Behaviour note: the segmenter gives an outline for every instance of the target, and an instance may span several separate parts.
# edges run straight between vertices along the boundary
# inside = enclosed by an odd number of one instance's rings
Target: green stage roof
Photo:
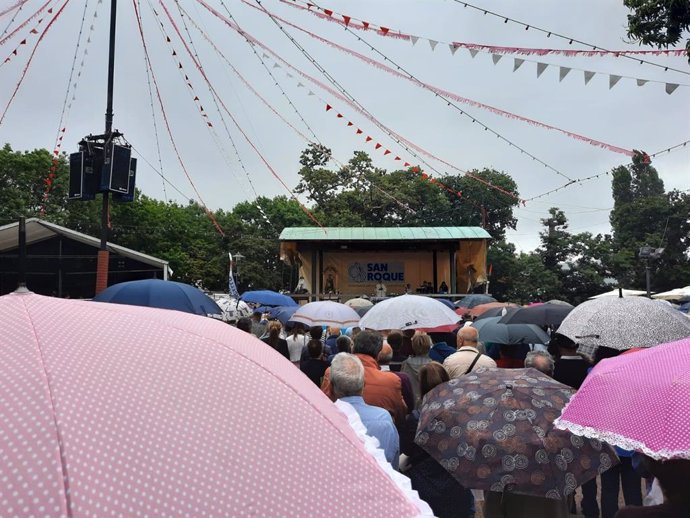
[[[367,241],[436,240],[491,239],[490,234],[480,227],[326,227],[322,228],[316,227],[292,227],[283,229],[279,238],[282,241]]]

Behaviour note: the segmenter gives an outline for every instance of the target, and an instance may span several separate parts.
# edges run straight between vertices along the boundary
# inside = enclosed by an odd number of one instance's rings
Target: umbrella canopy
[[[374,305],[372,301],[368,299],[359,297],[355,298],[349,300],[345,302],[346,305],[356,310],[357,308],[364,307],[370,307]]]
[[[475,320],[478,320],[495,317],[502,317],[513,312],[519,308],[516,306],[504,306],[502,307],[496,307],[485,311],[481,314],[477,316]]]
[[[646,295],[646,291],[640,290],[634,290],[622,289],[618,288],[607,292],[603,293],[589,298],[591,299],[597,299],[610,297],[614,297],[618,298],[622,296],[623,297],[635,297],[642,296]]]
[[[573,305],[568,302],[562,300],[556,299],[552,299],[548,301],[547,300],[547,304],[553,304],[565,306],[574,307]]]
[[[503,491],[557,499],[561,499],[572,493],[577,487],[613,465],[617,460],[614,452],[596,439],[587,439],[553,428],[553,422],[574,391],[534,369],[491,369],[481,368],[469,374],[437,386],[424,397],[415,442],[434,458],[466,488]]]
[[[685,286],[687,287],[674,289],[669,291],[652,295],[652,298],[657,299],[673,301],[681,301],[690,300],[690,286]]]
[[[271,290],[259,290],[255,291],[250,291],[244,292],[239,299],[249,303],[258,304],[264,306],[294,306],[299,305],[291,297]]]
[[[252,311],[246,303],[229,297],[220,297],[215,299],[216,302],[223,312],[222,319],[227,322],[236,322],[239,318],[251,316]]]
[[[3,481],[0,515],[45,516],[258,516],[411,517],[423,514],[371,457],[338,408],[282,355],[252,336],[216,320],[156,309],[44,297],[32,294],[0,296],[0,394],[0,475]],[[304,491],[305,479],[340,488],[339,499],[320,491]]]
[[[502,317],[499,323],[506,324],[534,324],[538,326],[558,326],[573,309],[573,307],[559,304],[546,303],[544,304],[520,308],[513,312]]]
[[[550,340],[549,336],[538,326],[531,324],[504,324],[500,323],[501,317],[495,317],[478,320],[472,323],[472,327],[475,327],[479,333],[479,341],[500,344],[548,344]]]
[[[436,300],[442,303],[452,310],[455,310],[456,308],[455,304],[451,301],[445,298],[436,298]]]
[[[199,315],[222,315],[223,311],[217,303],[196,287],[182,283],[157,279],[148,279],[120,283],[109,287],[94,297],[94,301],[100,302],[151,307],[176,310]]]
[[[433,328],[457,323],[460,319],[457,314],[442,303],[432,298],[423,296],[406,294],[396,297],[390,298],[378,303],[367,312],[361,319],[358,327],[376,330]]]
[[[642,297],[629,297],[625,298],[605,297],[599,299],[586,301],[572,310],[559,327],[558,332],[579,344],[578,352],[592,357],[599,346],[622,350],[634,347],[649,347],[662,343],[669,342],[690,336],[690,320],[667,303],[652,300]]]
[[[356,311],[350,307],[344,304],[332,301],[315,301],[307,304],[298,308],[289,320],[295,322],[299,322],[309,326],[314,326],[321,325],[339,327],[348,327],[355,326],[360,322],[360,317]]]
[[[360,318],[364,316],[373,306],[368,306],[364,307],[360,307],[355,309],[356,313],[360,316]]]
[[[456,307],[462,307],[470,309],[478,305],[493,302],[497,302],[496,299],[488,295],[482,294],[470,294],[455,302]]]
[[[594,369],[555,423],[557,427],[594,438],[604,438],[608,443],[630,450],[641,451],[652,458],[664,460],[676,458],[690,459],[690,358],[690,337],[676,342],[602,361]]]
[[[516,307],[516,305],[511,303],[495,302],[488,302],[490,303],[480,304],[475,306],[468,311],[469,316],[473,318],[477,317],[483,314],[488,310],[500,308],[501,309],[508,307]]]
[[[284,327],[293,315],[299,308],[299,306],[279,306],[268,309],[268,314],[271,319],[275,319],[279,320]]]

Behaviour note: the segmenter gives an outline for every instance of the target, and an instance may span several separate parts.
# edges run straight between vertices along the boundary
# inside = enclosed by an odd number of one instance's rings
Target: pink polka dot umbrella
[[[0,298],[0,516],[175,516],[406,517],[430,515],[429,508],[406,492],[385,471],[348,424],[348,419],[291,363],[257,339],[219,321],[194,315],[149,308],[62,299],[15,293]]]
[[[690,459],[690,337],[685,339],[605,360],[598,364],[555,422],[555,427],[592,438],[597,438],[624,449],[640,451],[653,458],[660,460],[679,458]]]

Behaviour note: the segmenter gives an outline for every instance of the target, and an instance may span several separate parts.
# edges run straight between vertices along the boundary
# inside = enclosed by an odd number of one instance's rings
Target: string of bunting
[[[529,198],[525,201],[532,201],[549,195],[564,189],[574,184],[581,184],[587,181],[609,175],[610,171],[600,173],[575,179],[571,182],[567,183],[538,195]],[[644,152],[637,152],[636,155],[641,156],[644,164],[651,164],[652,159],[664,154],[670,153],[679,149],[687,147],[690,142],[690,140],[685,141],[680,143],[658,151],[652,154],[648,154]],[[625,165],[626,168],[632,165],[632,162]]]
[[[138,0],[133,0],[133,4],[137,21],[137,25],[141,40],[146,64],[154,84],[154,88],[164,122],[169,138],[177,159],[185,175],[196,195],[206,214],[219,234],[224,237],[225,233],[217,221],[214,215],[205,203],[200,193],[186,167],[182,159],[173,136],[158,84],[151,62],[143,31],[143,26],[139,10]]]
[[[27,45],[29,39],[35,35],[39,34],[39,29],[45,18],[40,17],[29,32],[6,57],[0,64],[0,68],[11,61],[14,57],[18,56],[22,47]],[[18,28],[2,40],[2,44],[14,35],[19,29]],[[53,8],[49,8],[46,14],[53,14]],[[45,7],[53,0],[51,0],[42,6]],[[30,20],[27,20],[26,24]]]
[[[65,0],[65,1],[60,8],[54,15],[43,30],[33,48],[28,60],[23,69],[19,79],[11,96],[6,105],[0,118],[0,126],[3,122],[9,109],[21,86],[31,64],[34,56],[39,45],[54,23],[60,16],[70,0]]]
[[[279,20],[319,41],[348,54],[368,64],[430,91],[446,100],[451,99],[458,102],[485,110],[500,116],[524,122],[530,125],[559,132],[569,137],[597,147],[628,156],[632,156],[633,152],[607,143],[566,130],[483,103],[470,99],[429,84],[420,80],[408,73],[400,73],[401,67],[393,68],[320,36],[276,16]],[[518,146],[499,135],[494,131],[488,128],[492,132],[513,146]],[[477,119],[463,112],[474,121]],[[242,1],[250,6],[247,0]],[[568,177],[557,171],[561,176]],[[392,61],[386,58],[390,63]]]
[[[283,186],[310,219],[320,227],[324,228],[320,222],[307,207],[305,207],[267,160],[248,136],[244,130],[232,114],[216,91],[206,74],[203,68],[192,53],[181,34],[177,25],[168,10],[163,0],[158,1],[167,16],[173,28],[182,42],[192,62],[205,81],[209,89],[219,102],[225,112],[233,122],[235,126],[247,142],[271,173]]]
[[[20,0],[1,11],[0,12],[0,17],[1,17],[8,13],[13,11],[18,8],[20,9],[22,8],[24,4],[28,2],[28,0]]]
[[[9,34],[3,33],[3,35],[0,39],[0,46],[6,45],[4,44],[16,35],[20,31],[25,27],[33,20],[39,17],[46,8],[53,0],[47,0],[39,9],[30,16],[23,22],[14,28]],[[14,19],[13,18],[8,26],[6,30],[10,27]],[[15,16],[20,12],[18,11]]]
[[[40,213],[44,216],[49,196],[52,191],[54,182],[57,175],[58,158],[63,144],[66,130],[65,124],[76,96],[77,87],[83,71],[85,61],[88,54],[88,46],[91,42],[91,37],[94,30],[94,23],[97,17],[99,7],[102,3],[102,0],[98,0],[92,16],[92,21],[85,42],[82,57],[76,75],[76,79],[72,82],[75,75],[75,67],[82,44],[82,38],[83,30],[86,20],[86,15],[88,7],[88,1],[84,3],[84,7],[80,24],[77,41],[72,61],[64,99],[62,105],[58,128],[53,149],[53,156],[50,170],[47,177],[44,181],[45,186]]]

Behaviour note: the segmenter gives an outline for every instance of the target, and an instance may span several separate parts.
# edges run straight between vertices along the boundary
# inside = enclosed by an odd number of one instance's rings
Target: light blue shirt
[[[399,462],[399,436],[389,412],[382,408],[366,404],[361,396],[350,396],[339,398],[343,401],[350,404],[357,412],[369,435],[377,439],[380,443],[380,447],[384,452],[387,461],[397,470]]]

